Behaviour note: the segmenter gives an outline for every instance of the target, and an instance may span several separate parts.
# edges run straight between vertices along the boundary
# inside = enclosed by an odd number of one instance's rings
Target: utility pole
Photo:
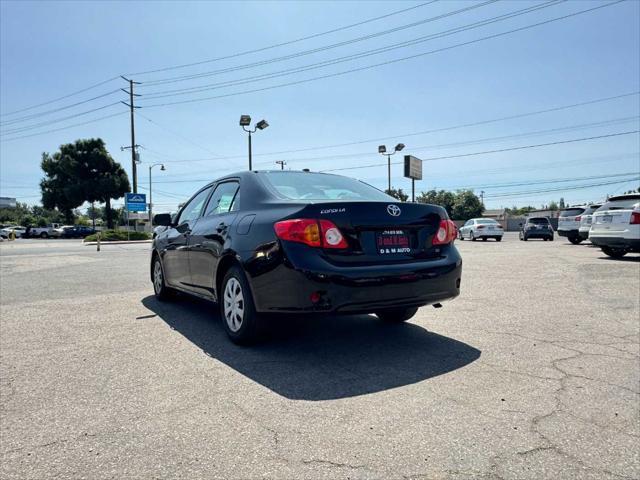
[[[484,206],[484,194],[485,194],[484,190],[481,190],[480,195],[481,204]]]
[[[133,189],[133,193],[137,193],[137,156],[135,138],[134,108],[141,108],[134,105],[134,97],[141,95],[137,94],[134,94],[134,84],[138,85],[141,82],[136,82],[123,76],[120,77],[129,83],[129,90],[121,89],[123,91],[129,94],[129,105],[125,102],[120,102],[130,107],[131,144],[130,149],[131,149],[132,165]]]
[[[284,165],[286,165],[286,161],[282,160],[279,160],[274,163],[281,165],[279,166],[281,166],[281,170],[284,170]]]

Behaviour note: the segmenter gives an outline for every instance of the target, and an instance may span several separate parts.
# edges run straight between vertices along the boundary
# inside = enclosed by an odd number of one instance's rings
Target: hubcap
[[[156,260],[154,266],[154,289],[156,294],[158,294],[162,289],[163,284],[162,269],[161,265],[159,260]]]
[[[224,292],[224,313],[227,324],[231,331],[236,332],[241,328],[244,316],[244,309],[245,307],[242,288],[238,280],[232,277],[226,284]]]

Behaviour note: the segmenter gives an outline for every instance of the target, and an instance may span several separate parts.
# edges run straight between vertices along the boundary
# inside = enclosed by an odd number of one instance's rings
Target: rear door
[[[188,241],[196,222],[200,216],[213,187],[209,186],[199,192],[184,206],[177,219],[177,223],[174,227],[170,227],[166,234],[166,244],[163,253],[163,264],[166,282],[170,285],[182,288],[191,289],[190,284],[189,256],[188,249]]]
[[[240,206],[240,187],[239,180],[224,181],[218,184],[210,198],[203,215],[195,224],[188,242],[189,246],[189,258],[192,286],[199,293],[209,296],[215,296],[214,286],[214,280],[218,262],[221,256],[229,246],[232,239],[233,231],[231,227],[235,222]]]

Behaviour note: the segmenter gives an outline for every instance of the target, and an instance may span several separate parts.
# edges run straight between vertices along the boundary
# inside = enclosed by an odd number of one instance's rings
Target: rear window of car
[[[365,183],[354,179],[335,175],[305,172],[288,172],[262,172],[260,176],[278,195],[293,200],[333,200],[356,201],[373,201],[396,202],[396,199]]]
[[[598,207],[597,211],[615,210],[627,209],[631,209],[640,207],[640,203],[637,198],[630,198],[628,199],[624,199],[611,201],[604,204],[599,208]]]
[[[549,220],[547,218],[541,217],[539,218],[532,218],[528,219],[528,223],[533,224],[549,224]]]
[[[498,222],[492,219],[478,219],[477,218],[476,223],[481,224],[495,224]]]
[[[582,208],[571,208],[573,209],[568,209],[561,211],[560,216],[561,217],[565,217],[576,216],[581,214],[586,210]]]
[[[600,206],[601,205],[591,205],[587,207],[587,208],[584,212],[585,215],[589,215],[596,211]]]

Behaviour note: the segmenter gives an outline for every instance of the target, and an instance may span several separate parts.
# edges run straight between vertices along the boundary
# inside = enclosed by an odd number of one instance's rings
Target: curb
[[[121,241],[109,241],[101,240],[100,244],[101,246],[106,245],[110,245],[133,244],[137,244],[152,243],[152,240],[143,240]],[[97,245],[97,241],[92,241],[90,242],[83,242],[83,245],[88,246],[94,245],[93,246]]]

